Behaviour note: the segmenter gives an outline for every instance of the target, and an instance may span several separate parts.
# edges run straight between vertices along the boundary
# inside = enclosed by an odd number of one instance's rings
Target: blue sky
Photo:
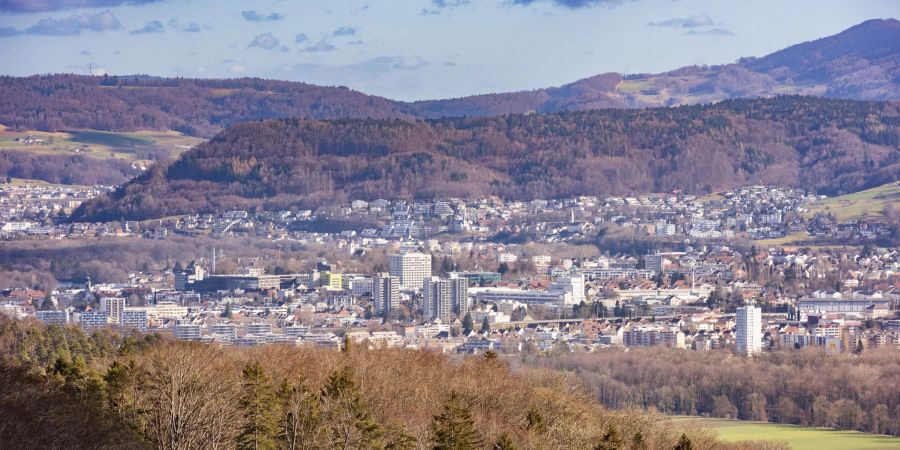
[[[792,44],[833,34],[869,18],[900,17],[900,2],[893,0],[345,0],[0,0],[0,73],[15,75],[56,72],[87,73],[91,66],[98,73],[202,77],[255,76],[351,87],[364,92],[404,100],[456,97],[473,94],[549,87],[604,72],[658,72],[693,64],[722,64],[744,56],[760,56]]]

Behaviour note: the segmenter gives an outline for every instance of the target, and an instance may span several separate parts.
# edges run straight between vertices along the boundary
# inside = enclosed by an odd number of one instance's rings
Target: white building
[[[91,333],[99,329],[108,325],[108,319],[106,314],[102,312],[91,312],[83,312],[80,317],[80,327],[87,333]]]
[[[465,278],[454,277],[447,279],[432,277],[426,278],[423,283],[423,312],[426,320],[439,319],[444,323],[449,323],[454,315],[462,318],[468,311],[468,284]]]
[[[503,263],[516,263],[517,261],[517,255],[516,255],[512,253],[500,253],[498,256],[498,262]]]
[[[431,276],[431,255],[417,252],[402,253],[390,255],[389,266],[390,277],[399,277],[400,289],[405,290],[417,290],[422,288],[424,280]]]
[[[118,324],[121,323],[122,315],[125,309],[125,299],[117,297],[103,297],[100,301],[100,312],[106,313],[109,322]]]
[[[142,332],[147,330],[149,322],[149,316],[146,310],[133,310],[126,308],[122,313],[120,319],[120,323],[123,327],[130,328],[134,328]]]
[[[562,293],[565,297],[565,304],[579,304],[585,300],[585,280],[584,275],[579,273],[564,277],[559,277],[551,283],[548,290],[552,293]]]
[[[738,352],[747,355],[751,355],[762,351],[762,328],[761,309],[751,305],[743,307],[737,309],[735,333],[736,335],[736,348]]]
[[[187,321],[179,321],[173,328],[173,334],[176,340],[200,340],[201,336],[201,326],[197,324],[193,324]]]
[[[69,320],[69,315],[68,311],[36,311],[35,314],[36,318],[42,322],[47,325],[55,325],[63,327],[67,325]]]
[[[373,300],[375,308],[375,313],[386,317],[395,312],[399,306],[399,296],[400,282],[398,277],[389,276],[388,274],[382,273],[375,278],[372,289]]]

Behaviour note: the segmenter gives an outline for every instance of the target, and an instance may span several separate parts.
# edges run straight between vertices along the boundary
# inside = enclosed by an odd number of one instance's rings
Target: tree
[[[622,441],[619,436],[617,431],[614,427],[610,426],[604,434],[600,441],[594,448],[594,450],[617,450],[621,449],[623,445]]]
[[[693,450],[693,445],[691,441],[683,432],[678,441],[674,447],[674,450]]]
[[[473,318],[472,318],[471,314],[467,312],[462,321],[463,333],[468,335],[474,328]]]
[[[277,410],[274,390],[269,379],[258,362],[254,361],[247,363],[242,372],[242,392],[239,402],[244,421],[238,440],[239,448],[259,450],[260,449],[275,449],[275,432],[277,420],[276,416]]]
[[[462,401],[456,392],[452,392],[449,400],[445,404],[442,412],[434,417],[430,427],[434,450],[472,450],[480,448],[483,442],[475,427],[474,421],[468,409],[462,405]]]
[[[631,448],[634,450],[648,450],[648,445],[645,438],[641,431],[636,431],[632,438]]]
[[[505,262],[501,262],[503,263],[500,263],[497,270],[501,275],[501,276],[504,275],[509,272],[509,267],[507,263]]]
[[[226,307],[222,314],[222,318],[232,319],[233,315],[231,307],[231,303],[227,304],[226,303]]]
[[[384,434],[384,430],[371,416],[353,380],[352,371],[348,366],[331,373],[322,390],[321,401],[326,428],[330,436],[330,441],[333,448],[344,449],[356,449],[379,445]]]
[[[506,433],[502,433],[492,447],[492,450],[514,450],[515,447],[512,441]]]
[[[491,329],[490,323],[488,318],[489,317],[485,316],[482,321],[481,328],[481,333],[489,333]]]
[[[321,410],[318,400],[302,382],[297,385],[291,386],[285,379],[278,393],[278,400],[282,407],[278,438],[279,447],[291,450],[311,450],[320,446],[319,438],[321,434]]]

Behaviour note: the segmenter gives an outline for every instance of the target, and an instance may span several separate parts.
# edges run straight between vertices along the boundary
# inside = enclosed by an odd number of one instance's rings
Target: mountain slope
[[[310,207],[354,199],[500,196],[509,199],[522,199],[669,191],[677,189],[703,193],[750,184],[801,186],[827,194],[850,192],[900,179],[900,104],[794,97],[729,101],[713,105],[635,110],[604,110],[412,122],[399,120],[354,120],[318,121],[293,119],[239,124],[185,154],[172,164],[157,166],[112,194],[85,204],[75,213],[74,220],[145,219],[177,214],[235,209]]]
[[[304,83],[250,79],[216,80],[166,79],[142,76],[96,77],[69,75],[36,76],[24,78],[0,77],[0,124],[20,129],[55,131],[87,128],[111,131],[131,131],[140,129],[173,130],[208,138],[231,124],[252,120],[292,117],[319,119],[358,118],[395,118],[406,119],[496,115],[536,112],[540,113],[607,108],[670,106],[713,102],[731,98],[796,94],[867,100],[900,100],[900,22],[893,19],[867,21],[834,36],[799,44],[761,58],[747,58],[733,64],[707,67],[691,66],[659,74],[622,75],[614,73],[602,74],[558,87],[519,92],[480,95],[461,98],[406,103],[368,95],[345,88],[316,86]]]

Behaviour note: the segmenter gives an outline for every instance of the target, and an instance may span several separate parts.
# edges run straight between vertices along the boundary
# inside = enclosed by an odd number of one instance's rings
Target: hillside
[[[108,131],[171,130],[207,138],[236,123],[262,119],[285,118],[334,119],[343,118],[407,119],[497,115],[536,112],[540,113],[607,108],[670,106],[713,102],[731,98],[795,94],[866,100],[900,100],[900,22],[893,19],[867,21],[834,36],[792,46],[762,58],[746,58],[736,63],[717,66],[692,66],[659,74],[624,75],[616,73],[601,74],[558,87],[519,92],[489,94],[453,99],[423,101],[408,103],[372,96],[341,87],[324,87],[304,83],[247,78],[223,80],[161,78],[144,76],[98,77],[71,75],[45,75],[22,78],[0,76],[0,123],[18,130],[60,131],[85,128]]]
[[[239,209],[309,207],[351,199],[465,197],[496,195],[508,199],[663,192],[681,189],[694,193],[707,193],[749,184],[799,186],[830,195],[853,192],[900,178],[900,104],[778,96],[772,99],[730,100],[713,105],[637,110],[605,110],[411,122],[399,120],[355,120],[317,121],[293,119],[237,124],[169,164],[158,165],[110,195],[85,204],[74,214],[74,220],[143,219],[179,214]]]
[[[586,449],[599,444],[641,443],[636,448],[672,448],[681,435],[654,416],[633,411],[609,411],[590,399],[559,373],[521,369],[513,373],[502,360],[484,357],[453,360],[444,355],[416,350],[371,350],[355,345],[344,351],[274,345],[254,349],[166,342],[157,336],[119,337],[109,332],[86,336],[76,328],[47,327],[0,318],[0,441],[12,448],[280,448],[333,449],[518,448]],[[687,432],[695,449],[721,448],[710,434],[695,429]],[[772,448],[749,445],[734,448]]]

